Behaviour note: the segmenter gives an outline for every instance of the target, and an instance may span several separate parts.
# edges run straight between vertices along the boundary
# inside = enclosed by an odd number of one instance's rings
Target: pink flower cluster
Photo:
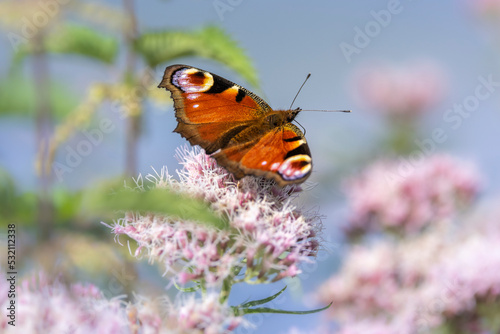
[[[195,333],[198,331],[203,330],[204,334],[230,333],[239,326],[243,324],[246,325],[243,318],[234,316],[230,307],[225,303],[221,304],[219,301],[219,296],[215,294],[209,294],[200,300],[192,296],[183,302],[182,306],[178,311],[178,325],[189,333]]]
[[[6,323],[11,320],[3,315],[0,319],[0,332],[6,333],[123,333],[127,325],[123,304],[119,299],[108,300],[104,299],[99,289],[92,285],[83,285],[79,284],[67,287],[59,283],[50,283],[43,274],[38,279],[34,277],[29,280],[25,280],[17,286],[16,311],[16,318],[15,327]],[[7,298],[7,283],[5,279],[5,272],[0,270],[2,278],[0,282],[0,306],[2,310],[6,310],[9,302]]]
[[[412,332],[406,328],[404,324],[397,324],[389,323],[383,319],[365,319],[347,324],[342,327],[336,334],[407,334]]]
[[[360,70],[355,74],[353,82],[355,87],[354,94],[357,99],[369,108],[385,115],[397,117],[412,118],[421,114],[427,111],[442,98],[445,88],[445,80],[442,71],[434,64],[427,62],[418,62],[405,66],[398,67],[390,66],[377,66],[367,67]]]
[[[490,333],[487,329],[491,330],[500,307],[500,230],[496,221],[496,231],[491,229],[486,233],[480,229],[464,230],[458,233],[451,228],[434,229],[404,242],[395,242],[383,241],[371,246],[356,246],[346,259],[339,273],[328,280],[317,292],[317,298],[323,302],[333,302],[334,307],[329,308],[330,315],[344,325],[340,333],[346,334],[355,333],[423,333],[438,328],[448,328],[444,332],[457,332],[452,328],[476,328],[473,333]]]
[[[234,316],[231,308],[225,303],[219,303],[217,295],[208,293],[204,298],[196,298],[192,296],[185,299],[178,299],[174,304],[165,297],[154,301],[138,297],[141,300],[133,304],[127,304],[121,300],[116,298],[109,300],[104,298],[102,292],[96,287],[92,285],[76,284],[69,287],[57,282],[50,282],[41,274],[39,279],[24,280],[17,288],[18,296],[16,300],[16,321],[14,327],[8,324],[9,318],[3,316],[0,320],[0,333],[22,333],[26,334],[43,333],[63,334],[70,333],[107,333],[111,334],[134,333],[153,333],[176,334],[196,333],[213,334],[224,334],[232,332],[235,328],[241,325],[246,325],[242,317]],[[7,297],[8,282],[3,278],[0,282],[0,307],[5,311],[10,303]],[[5,272],[0,270],[1,276],[5,278]]]
[[[471,203],[478,193],[479,185],[479,177],[472,166],[443,155],[437,155],[423,159],[418,165],[412,166],[402,160],[398,162],[394,161],[387,161],[377,162],[368,167],[358,176],[347,182],[346,190],[350,208],[350,214],[348,232],[352,234],[363,233],[373,230],[390,230],[402,233],[409,233],[418,231],[432,223],[437,223],[441,220],[451,217],[461,208]]]
[[[322,301],[329,300],[334,302],[330,312],[336,317],[345,321],[350,321],[356,318],[375,316],[386,313],[399,313],[405,305],[399,293],[414,288],[426,275],[427,267],[438,250],[440,242],[437,234],[426,238],[416,239],[411,243],[396,243],[382,242],[370,247],[357,245],[349,253],[339,274],[328,280],[319,290],[317,295]]]
[[[153,300],[143,299],[138,302],[127,307],[128,324],[132,333],[150,333],[183,334],[193,333],[200,334],[225,334],[232,333],[239,325],[248,326],[242,317],[234,316],[231,307],[226,303],[220,303],[218,295],[211,293],[207,293],[199,299],[192,294],[187,298],[178,298],[174,304],[169,300]]]
[[[273,182],[258,178],[247,177],[236,183],[230,174],[200,149],[183,147],[177,155],[183,167],[178,173],[180,180],[176,182],[165,167],[159,174],[145,177],[154,187],[171,189],[190,196],[200,198],[209,203],[214,212],[228,217],[230,228],[221,232],[194,221],[186,221],[178,218],[152,214],[141,215],[129,213],[113,226],[113,231],[117,236],[125,234],[137,241],[139,246],[135,253],[137,257],[146,249],[151,261],[159,261],[165,265],[167,273],[174,274],[174,278],[178,283],[197,282],[202,281],[210,285],[217,285],[227,278],[235,281],[270,282],[299,273],[299,263],[309,260],[316,253],[318,245],[316,234],[319,227],[316,215],[304,215],[290,203],[298,188],[294,186],[282,189],[275,186]],[[143,187],[143,182],[141,177],[138,183]]]

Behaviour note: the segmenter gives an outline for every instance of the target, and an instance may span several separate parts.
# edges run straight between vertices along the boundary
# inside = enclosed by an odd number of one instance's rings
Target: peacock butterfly
[[[173,99],[178,124],[174,132],[179,133],[193,145],[199,145],[221,165],[239,179],[247,175],[262,176],[276,181],[278,185],[282,186],[304,182],[311,174],[312,166],[311,154],[304,136],[298,127],[291,123],[302,109],[287,110],[274,110],[262,99],[248,90],[228,80],[209,72],[186,65],[173,65],[166,68],[163,79],[158,87],[169,90]]]

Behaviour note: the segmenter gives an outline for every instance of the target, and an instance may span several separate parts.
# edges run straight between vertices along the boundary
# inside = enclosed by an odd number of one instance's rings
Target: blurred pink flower
[[[347,229],[350,234],[362,233],[372,230],[387,229],[404,233],[416,232],[431,223],[437,223],[441,220],[451,217],[461,208],[471,203],[478,193],[479,185],[479,176],[472,166],[443,155],[436,155],[424,159],[417,166],[411,166],[402,173],[403,162],[387,161],[379,161],[367,167],[361,174],[347,182],[346,190],[350,208],[349,224]]]
[[[469,0],[469,4],[475,12],[476,12],[480,15],[486,17],[484,18],[497,19],[500,15],[500,1],[498,0]]]
[[[495,301],[500,299],[500,235],[484,235],[475,233],[457,240],[454,246],[446,249],[441,260],[430,271],[428,279],[434,283],[434,294],[438,294],[444,290],[448,290],[441,300],[441,311],[447,315],[457,315],[469,311],[474,311],[478,303],[485,301]]]
[[[431,229],[420,235],[400,241],[380,241],[370,246],[355,246],[347,257],[340,271],[324,283],[317,292],[317,298],[322,302],[333,302],[333,306],[328,310],[331,317],[345,325],[340,333],[360,333],[366,328],[365,333],[380,333],[374,329],[387,327],[387,333],[414,333],[429,332],[437,328],[468,328],[475,333],[492,333],[492,327],[499,310],[500,290],[500,230],[497,217],[496,230],[464,229],[458,231],[450,225]]]
[[[316,234],[319,228],[317,214],[307,215],[296,209],[290,202],[299,188],[295,186],[282,188],[276,187],[273,182],[261,178],[249,177],[243,178],[237,185],[229,173],[200,149],[183,147],[179,152],[178,156],[183,167],[178,173],[180,180],[176,182],[164,167],[158,175],[149,175],[145,178],[155,187],[172,189],[187,195],[203,199],[210,204],[215,212],[228,217],[231,229],[219,231],[193,221],[185,221],[177,218],[152,214],[140,215],[129,213],[111,228],[116,235],[125,234],[137,241],[139,246],[135,253],[137,257],[146,249],[151,260],[163,263],[166,268],[166,273],[173,273],[176,281],[182,284],[192,281],[202,281],[210,285],[219,284],[228,277],[236,281],[269,282],[278,280],[288,276],[294,276],[300,272],[298,266],[315,255],[318,245]],[[141,177],[137,183],[143,188]]]
[[[366,319],[347,323],[335,334],[406,334],[417,333],[412,331],[403,324],[397,324],[388,322],[383,319],[378,319]]]
[[[207,334],[228,333],[232,331],[242,324],[246,324],[241,317],[235,317],[231,309],[226,303],[222,304],[219,301],[219,296],[215,294],[208,294],[201,300],[192,297],[185,300],[177,312],[178,326],[188,333],[194,333],[198,330],[203,329],[202,333]]]
[[[38,279],[34,277],[23,281],[17,286],[16,311],[15,327],[8,324],[9,318],[4,316],[0,320],[0,333],[15,333],[31,334],[40,333],[62,334],[73,333],[104,333],[108,334],[141,333],[184,334],[190,333],[209,334],[223,334],[230,333],[239,326],[247,324],[242,317],[234,316],[231,307],[218,301],[218,295],[208,293],[197,299],[193,294],[187,298],[179,298],[173,303],[167,297],[151,300],[139,296],[135,296],[139,301],[135,303],[126,303],[118,298],[105,299],[102,292],[95,286],[88,284],[76,284],[68,287],[58,282],[49,282],[42,273]],[[0,307],[5,311],[10,303],[7,294],[9,283],[3,278],[0,282]],[[4,271],[0,270],[2,277],[6,276]]]
[[[441,253],[443,234],[437,233],[427,234],[403,243],[387,242],[379,242],[371,246],[355,245],[346,258],[339,274],[332,277],[319,288],[317,295],[322,302],[333,301],[334,307],[330,308],[330,313],[337,319],[348,322],[364,318],[401,313],[415,305],[407,300],[413,291],[428,274],[429,267]]]
[[[394,311],[398,305],[394,305],[394,300],[386,297],[392,295],[399,290],[395,282],[394,271],[394,261],[393,256],[389,253],[394,250],[388,245],[379,245],[381,246],[368,249],[357,246],[348,254],[340,275],[332,277],[318,290],[317,296],[323,302],[329,302],[333,301],[333,307],[328,310],[338,318],[344,320],[349,320],[353,314],[364,315],[372,315],[374,310],[381,310]]]
[[[426,112],[443,97],[446,85],[444,75],[441,69],[435,64],[428,62],[416,62],[416,63],[398,67],[386,65],[366,67],[359,70],[354,76],[353,84],[355,97],[364,105],[368,108],[385,115],[397,117],[413,118]]]
[[[151,300],[140,297],[140,301],[134,304],[128,305],[127,311],[130,327],[132,333],[150,333],[183,334],[193,333],[202,334],[225,334],[232,333],[238,326],[247,326],[248,324],[242,317],[234,316],[231,307],[226,303],[220,303],[216,294],[212,293],[207,293],[201,297],[191,294],[186,298],[178,298],[174,304],[169,299],[159,300]]]
[[[35,333],[122,333],[126,331],[127,323],[124,311],[123,302],[118,299],[106,300],[98,288],[92,285],[75,285],[68,288],[62,284],[49,282],[42,273],[38,279],[34,276],[28,280],[24,280],[17,285],[16,298],[16,316],[15,327],[6,323],[11,320],[3,315],[0,320],[0,333],[24,333],[28,334]],[[2,310],[6,309],[9,301],[2,292],[0,299],[0,306]],[[6,288],[7,281],[3,278],[0,282],[0,292]],[[1,276],[5,278],[5,272],[1,271]]]
[[[296,327],[292,327],[288,330],[287,334],[328,334],[332,332],[326,328],[320,327],[307,330],[300,329]]]

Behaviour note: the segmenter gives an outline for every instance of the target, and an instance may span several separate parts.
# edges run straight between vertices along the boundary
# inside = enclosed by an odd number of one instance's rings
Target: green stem
[[[244,263],[246,263],[246,259],[242,261],[241,265],[235,266],[232,270],[232,271],[231,275],[226,278],[223,282],[221,291],[219,301],[221,304],[227,301],[233,285],[239,281],[235,280],[235,278],[239,275],[244,266]]]
[[[202,279],[199,284],[200,284],[200,289],[203,296],[205,296],[207,292],[205,281]]]
[[[39,156],[37,163],[38,167],[38,211],[37,216],[38,236],[39,240],[44,241],[49,239],[52,233],[54,217],[54,210],[51,195],[52,177],[44,169],[45,164],[47,157],[48,141],[52,131],[51,127],[52,119],[50,100],[50,80],[47,56],[44,46],[44,31],[42,30],[37,33],[33,40],[33,46],[35,50],[33,57],[33,80],[35,88],[36,139],[36,145]]]
[[[414,150],[415,146],[414,140],[417,130],[417,120],[411,117],[401,117],[399,118],[395,117],[390,120],[390,129],[388,141],[389,148],[396,154],[408,154]]]
[[[128,25],[124,27],[124,35],[127,48],[126,57],[126,61],[124,79],[129,84],[134,85],[135,81],[135,67],[137,55],[134,50],[134,43],[138,33],[137,20],[133,0],[123,0],[124,9],[127,16],[127,21]],[[138,140],[140,135],[141,115],[130,115],[127,119],[126,134],[126,150],[125,171],[125,175],[130,176],[135,176],[137,173],[137,152]]]
[[[233,277],[231,276],[229,276],[223,281],[219,299],[219,303],[222,304],[226,302],[228,298],[234,282],[233,281]]]

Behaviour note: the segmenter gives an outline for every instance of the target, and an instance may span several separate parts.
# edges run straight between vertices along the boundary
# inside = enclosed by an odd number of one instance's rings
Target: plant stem
[[[392,129],[389,134],[388,143],[389,146],[392,151],[397,154],[408,154],[412,152],[415,147],[414,139],[417,131],[417,120],[412,117],[395,117],[390,120],[390,128]]]
[[[233,276],[229,276],[223,281],[221,290],[219,298],[219,303],[222,304],[227,301],[228,298],[234,282],[233,281]]]
[[[134,4],[134,0],[123,0],[123,4],[127,20],[128,25],[124,27],[124,36],[127,49],[126,54],[126,62],[124,75],[124,79],[127,84],[134,85],[136,81],[135,74],[136,54],[134,50],[134,42],[137,36],[137,22]],[[126,130],[126,145],[125,176],[134,176],[137,172],[137,152],[138,140],[140,135],[141,119],[141,114],[137,115],[128,115]]]
[[[49,68],[47,60],[47,55],[44,48],[44,33],[41,29],[33,39],[34,47],[35,51],[33,57],[33,80],[35,88],[35,110],[36,118],[35,123],[36,133],[35,137],[37,150],[39,155],[37,163],[38,185],[37,214],[38,237],[41,242],[49,239],[52,233],[54,216],[54,209],[51,197],[52,178],[50,174],[44,171],[48,150],[48,142],[52,129],[52,119],[50,101],[50,83]]]

